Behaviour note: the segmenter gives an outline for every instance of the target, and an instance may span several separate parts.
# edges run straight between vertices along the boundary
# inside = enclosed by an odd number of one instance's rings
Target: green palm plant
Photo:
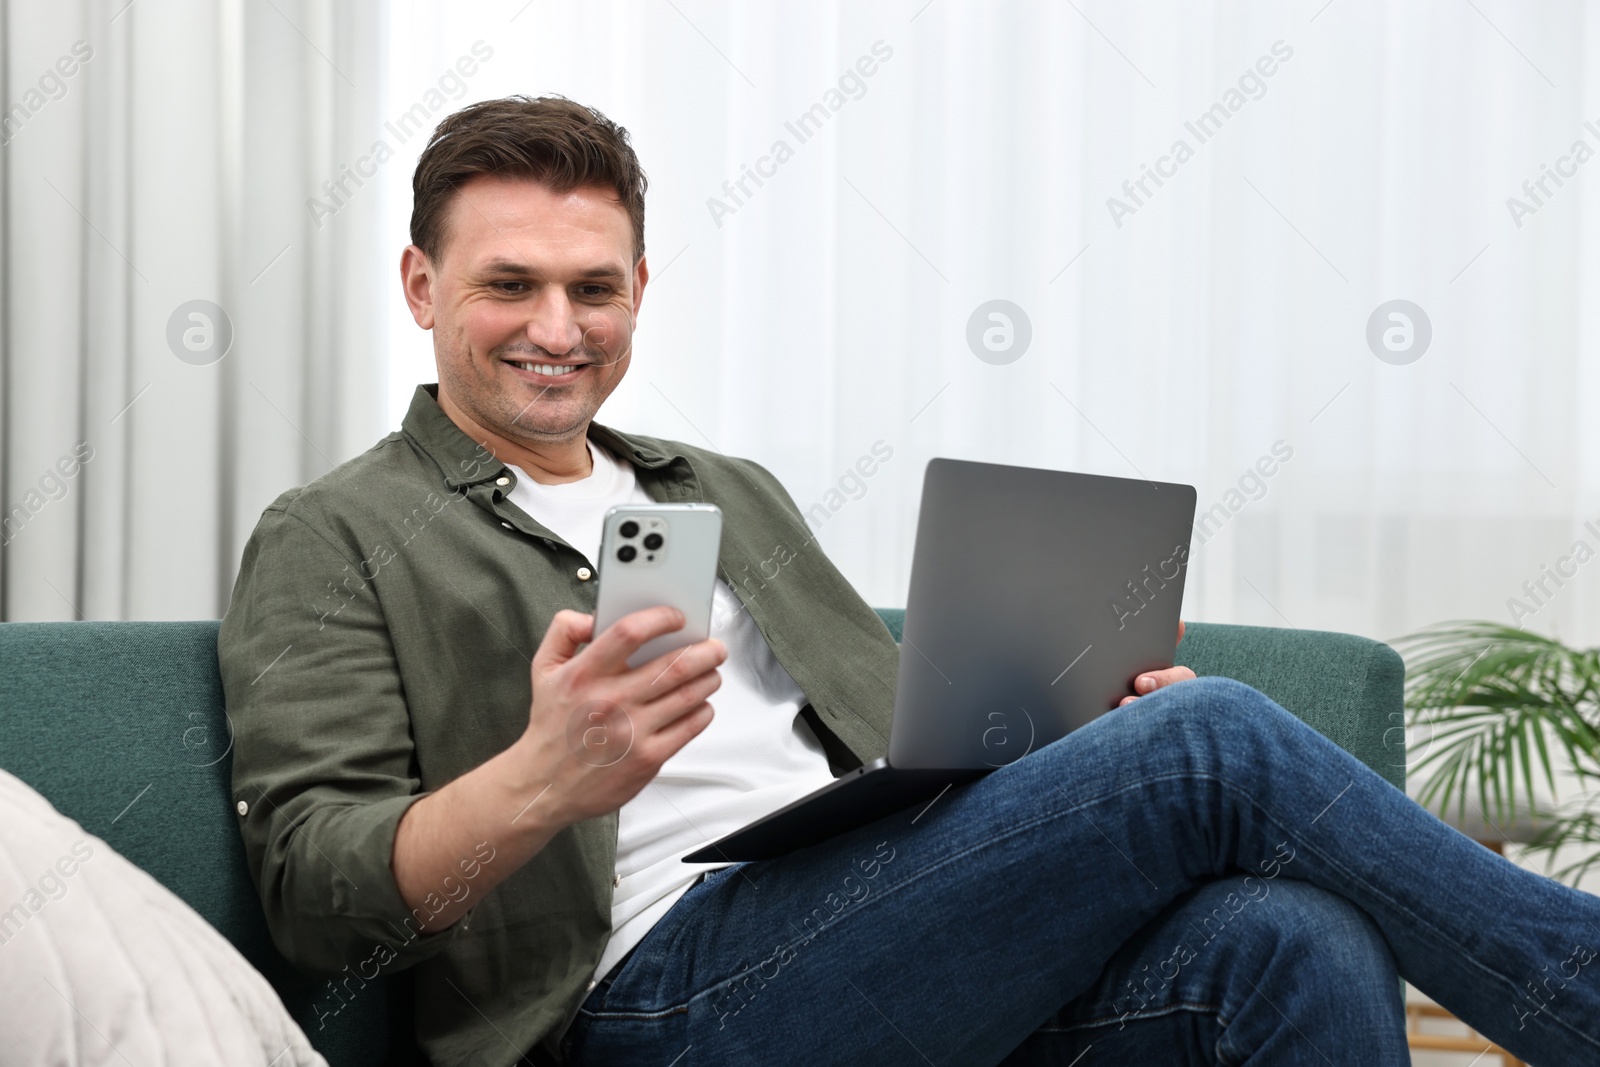
[[[1406,704],[1414,751],[1407,764],[1414,772],[1428,772],[1417,799],[1445,815],[1453,802],[1461,819],[1470,803],[1490,822],[1516,821],[1519,807],[1542,825],[1527,851],[1545,854],[1548,869],[1554,866],[1556,850],[1565,846],[1600,844],[1600,793],[1588,787],[1600,778],[1600,649],[1580,650],[1522,629],[1489,622],[1463,621],[1438,624],[1393,642],[1407,662]],[[1600,851],[1586,849],[1554,875],[1576,883],[1590,868],[1600,867]],[[1561,803],[1557,787],[1557,766],[1568,768],[1576,778],[1582,794]],[[1533,790],[1541,782],[1558,801],[1542,808]]]

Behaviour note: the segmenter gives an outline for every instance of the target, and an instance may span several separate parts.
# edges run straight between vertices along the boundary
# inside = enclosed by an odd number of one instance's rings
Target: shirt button
[[[589,567],[584,566],[578,568],[576,572],[577,578],[582,581],[587,581],[592,577],[592,573]]]
[[[247,815],[249,808],[248,803],[242,800],[237,803],[236,808],[238,815],[243,816]]]
[[[591,979],[587,984],[585,989],[586,993],[591,991],[595,988],[597,984],[596,980]]]
[[[508,529],[513,529],[512,524],[508,522],[502,521],[501,524],[503,528]]]
[[[620,874],[614,877],[613,883],[614,887],[620,887]]]
[[[496,480],[496,484],[500,486],[506,486],[510,484],[511,478],[502,476]]]

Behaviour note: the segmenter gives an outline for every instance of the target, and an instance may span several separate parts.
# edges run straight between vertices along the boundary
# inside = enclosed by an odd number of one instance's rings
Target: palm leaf
[[[1452,804],[1462,819],[1470,803],[1490,823],[1515,818],[1520,810],[1548,819],[1535,805],[1535,786],[1542,783],[1556,796],[1558,763],[1576,774],[1580,783],[1600,779],[1600,650],[1573,650],[1555,639],[1490,622],[1462,621],[1441,624],[1393,642],[1407,660],[1406,700],[1408,720],[1422,744],[1409,763],[1414,770],[1429,772],[1418,794],[1422,803],[1447,814]],[[1563,845],[1600,843],[1600,816],[1590,811],[1553,820],[1534,848],[1552,853]],[[1600,863],[1600,854],[1563,869],[1580,873]]]
[[[1524,854],[1545,853],[1546,869],[1551,871],[1555,866],[1558,850],[1581,846],[1579,858],[1554,871],[1554,876],[1575,884],[1591,870],[1600,869],[1600,850],[1591,846],[1600,845],[1600,793],[1590,793],[1549,814],[1547,824],[1524,849]]]

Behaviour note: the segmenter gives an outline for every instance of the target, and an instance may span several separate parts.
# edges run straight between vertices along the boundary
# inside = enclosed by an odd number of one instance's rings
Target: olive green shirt
[[[617,813],[571,825],[497,887],[482,893],[472,881],[497,860],[490,844],[476,846],[415,914],[405,906],[390,869],[395,830],[408,805],[509,747],[527,727],[532,656],[556,610],[594,611],[598,580],[595,564],[508,499],[517,475],[448,419],[429,384],[418,388],[401,430],[305,487],[286,492],[266,509],[248,542],[217,649],[233,733],[232,789],[249,862],[275,943],[292,962],[330,980],[316,1010],[323,1024],[378,974],[414,970],[417,1038],[434,1063],[513,1064],[538,1044],[558,1059],[558,1042],[582,1003],[610,932]],[[898,654],[892,634],[820,549],[790,495],[760,464],[669,441],[624,433],[591,422],[592,441],[633,465],[641,487],[657,502],[714,502],[725,514],[718,568],[809,702],[801,712],[822,743],[836,774],[886,754]],[[443,931],[418,935],[417,928],[448,899],[476,901],[464,917]]]

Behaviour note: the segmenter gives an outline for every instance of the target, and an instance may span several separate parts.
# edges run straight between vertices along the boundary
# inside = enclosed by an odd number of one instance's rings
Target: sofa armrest
[[[1222,675],[1251,685],[1329,737],[1403,791],[1405,786],[1404,663],[1388,644],[1359,636],[1321,631],[1188,622],[1175,662],[1191,667],[1197,675]]]
[[[1190,622],[1174,659],[1201,675],[1225,676],[1245,683],[1262,692],[1356,756],[1400,789],[1405,788],[1404,708],[1403,703],[1404,665],[1398,654],[1385,643],[1357,636],[1330,632]],[[903,625],[904,609],[878,607],[877,612],[898,642]]]

